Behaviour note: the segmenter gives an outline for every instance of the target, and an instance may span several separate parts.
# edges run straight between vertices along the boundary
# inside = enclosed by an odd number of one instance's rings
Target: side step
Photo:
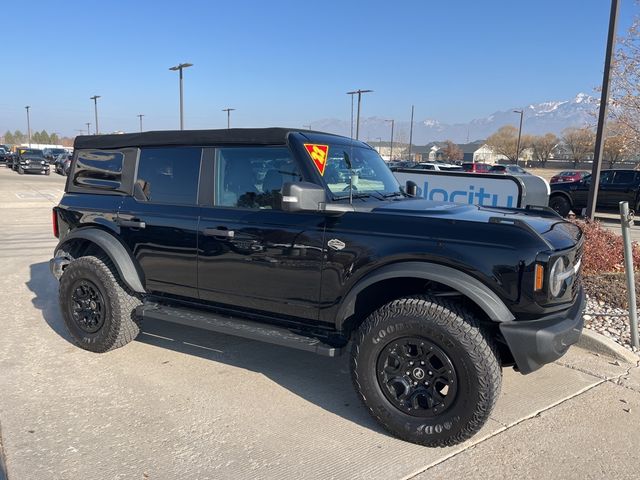
[[[216,332],[260,341],[307,351],[326,356],[333,357],[341,355],[342,349],[324,343],[318,339],[297,334],[285,328],[215,313],[185,308],[177,308],[157,303],[150,302],[138,307],[137,313],[144,319],[161,320]]]

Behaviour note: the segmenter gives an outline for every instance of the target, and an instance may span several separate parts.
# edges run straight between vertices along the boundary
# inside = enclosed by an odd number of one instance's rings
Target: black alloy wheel
[[[387,399],[398,409],[404,413],[417,417],[432,417],[446,411],[455,400],[458,381],[453,363],[446,353],[436,345],[425,338],[416,336],[399,338],[389,343],[380,353],[377,363],[377,377],[380,388]]]
[[[104,299],[100,291],[94,283],[86,279],[78,280],[72,288],[71,303],[71,310],[73,319],[79,328],[83,331],[91,334],[100,330],[104,324],[105,318],[105,304]]]

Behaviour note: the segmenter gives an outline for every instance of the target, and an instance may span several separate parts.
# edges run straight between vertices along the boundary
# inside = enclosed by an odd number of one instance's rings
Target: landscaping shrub
[[[576,220],[575,222],[584,231],[585,239],[582,261],[583,276],[605,273],[624,272],[624,249],[622,236],[615,233],[602,227],[599,221],[584,221]],[[640,247],[635,241],[632,245],[634,269],[636,271],[640,270]]]

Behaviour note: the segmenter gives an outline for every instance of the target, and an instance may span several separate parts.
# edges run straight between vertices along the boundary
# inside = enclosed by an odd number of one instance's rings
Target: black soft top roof
[[[331,134],[300,129],[284,128],[263,128],[251,129],[236,128],[232,129],[206,130],[187,130],[153,131],[137,133],[82,136],[76,136],[74,143],[74,149],[100,148],[116,148],[175,145],[196,145],[200,146],[225,144],[230,145],[238,144],[251,145],[283,145],[287,143],[287,136],[293,132],[298,132],[311,141],[330,141],[336,143],[344,143],[351,142],[351,139]]]

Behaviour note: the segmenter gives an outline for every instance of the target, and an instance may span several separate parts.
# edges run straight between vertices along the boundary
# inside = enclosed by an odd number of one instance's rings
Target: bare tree
[[[487,138],[487,145],[492,149],[494,153],[507,157],[511,163],[515,163],[524,146],[521,142],[520,152],[516,152],[517,148],[518,130],[517,128],[511,125],[507,125],[500,128],[498,131]]]
[[[614,165],[621,162],[626,157],[630,154],[629,140],[626,135],[627,131],[626,127],[615,121],[607,124],[606,135],[603,148],[603,160],[608,161],[609,163],[609,168],[613,168]]]
[[[574,168],[578,166],[579,162],[588,158],[589,154],[593,153],[595,136],[592,130],[586,127],[580,128],[571,127],[564,130],[562,140],[568,154],[574,164]]]
[[[461,148],[456,144],[450,140],[446,140],[444,145],[442,149],[442,155],[444,160],[453,161],[459,161],[463,160],[464,154]]]
[[[624,137],[627,148],[635,152],[640,151],[640,16],[636,15],[632,25],[629,29],[626,36],[622,38],[618,45],[615,56],[610,99],[611,104],[610,115],[618,125],[619,135]]]
[[[556,135],[552,133],[546,133],[548,134],[537,136],[532,136],[530,141],[528,144],[533,151],[533,157],[543,168],[551,157],[556,147],[560,141]]]

